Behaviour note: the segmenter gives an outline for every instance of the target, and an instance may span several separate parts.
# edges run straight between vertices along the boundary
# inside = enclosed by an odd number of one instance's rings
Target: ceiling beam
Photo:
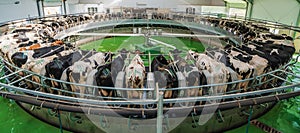
[[[253,1],[255,0],[242,0],[244,1],[248,3],[254,4],[253,3]],[[300,0],[296,0],[299,1],[300,1]]]

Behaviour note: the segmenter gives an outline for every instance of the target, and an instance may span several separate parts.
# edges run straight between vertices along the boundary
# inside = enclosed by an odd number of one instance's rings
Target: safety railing
[[[199,102],[204,102],[210,100],[231,100],[238,99],[242,97],[259,97],[266,94],[273,93],[277,93],[290,91],[294,88],[299,86],[300,84],[299,82],[292,81],[288,78],[294,77],[295,78],[299,78],[299,76],[288,71],[293,63],[286,65],[280,69],[269,72],[252,78],[246,79],[230,82],[215,84],[211,84],[198,86],[184,87],[172,88],[164,89],[166,88],[124,88],[108,87],[91,85],[81,84],[54,79],[46,77],[37,74],[27,70],[18,68],[2,59],[2,66],[2,70],[5,70],[6,75],[1,77],[0,80],[5,80],[10,82],[4,83],[0,83],[1,88],[2,92],[4,89],[11,91],[20,95],[30,95],[36,97],[42,97],[56,101],[70,102],[70,104],[73,102],[80,102],[93,105],[125,105],[132,104],[137,105],[142,104],[144,105],[157,103],[158,92],[173,91],[185,91],[193,89],[197,89],[206,88],[213,89],[219,86],[229,85],[233,86],[237,84],[249,81],[251,81],[255,84],[247,86],[249,87],[245,90],[255,89],[253,91],[245,92],[240,93],[243,89],[238,90],[232,89],[233,91],[224,92],[223,94],[210,94],[199,96],[182,96],[168,99],[164,99],[164,103],[170,103]],[[60,84],[80,86],[81,87],[85,87],[85,89],[93,88],[94,91],[106,89],[125,92],[130,91],[134,92],[138,91],[142,92],[147,91],[152,91],[154,95],[150,98],[137,99],[133,99],[125,97],[107,97],[99,96],[91,94],[82,94],[68,90],[53,87],[42,82],[46,80],[57,82]],[[285,82],[285,86],[277,86],[266,88],[261,88],[262,85],[268,84],[270,85],[279,80],[282,82]],[[53,94],[42,92],[39,88],[46,88],[62,92],[63,95]],[[24,84],[31,83],[38,87],[38,88],[24,88]],[[37,76],[41,79],[41,83],[31,80],[31,76]],[[281,77],[280,74],[287,74],[287,76]],[[19,73],[24,73],[22,74],[26,76],[20,76]],[[265,77],[269,80],[262,81]]]

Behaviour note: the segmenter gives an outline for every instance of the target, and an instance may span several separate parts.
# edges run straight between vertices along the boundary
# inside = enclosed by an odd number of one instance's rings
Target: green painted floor
[[[134,51],[137,44],[138,45],[145,44],[145,38],[143,37],[110,37],[112,38],[107,38],[92,42],[88,43],[84,45],[79,46],[81,49],[90,50],[94,49],[101,52],[105,52],[110,51],[114,52],[118,50],[123,48]],[[174,46],[178,49],[188,50],[189,49],[196,50],[199,52],[203,52],[205,48],[204,47],[200,42],[194,41],[189,39],[181,38],[161,37],[151,37],[154,39],[170,44]],[[164,48],[169,50],[171,49],[166,46],[162,45],[158,43],[155,43],[154,46],[158,45],[162,47],[164,51]]]

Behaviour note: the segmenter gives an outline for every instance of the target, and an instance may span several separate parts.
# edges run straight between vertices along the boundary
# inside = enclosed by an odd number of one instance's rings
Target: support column
[[[252,18],[253,4],[254,3],[247,2],[246,18],[248,19],[251,19]]]
[[[227,17],[231,17],[229,15],[230,5],[231,4],[229,4],[225,1],[224,0],[225,4],[225,10]]]
[[[158,103],[157,116],[157,120],[156,133],[162,133],[163,131],[163,125],[162,127],[163,123],[163,92],[159,92],[159,96],[158,100],[159,99]],[[157,90],[159,91],[158,88]]]
[[[43,16],[44,17],[45,17],[44,6],[44,0],[40,0],[41,2],[41,8]]]
[[[43,6],[42,2],[44,1],[42,0],[36,0],[36,2],[38,13],[39,18],[40,17],[44,17]]]
[[[248,12],[249,4],[250,3],[246,2],[246,7],[245,20],[247,20],[248,16]]]
[[[38,12],[38,16],[41,17],[40,7],[39,2],[41,0],[36,0],[37,8]]]
[[[253,8],[253,3],[251,4],[250,5],[249,18],[250,20],[252,18]]]
[[[300,49],[300,38],[298,39],[295,38],[300,37],[300,32],[298,32],[294,31],[294,33],[293,37],[295,40],[294,39],[294,44],[296,49],[296,53],[299,53]],[[300,8],[299,11],[297,21],[295,25],[296,26],[300,26]]]
[[[67,14],[66,5],[66,0],[62,0],[62,14],[65,15]]]
[[[251,19],[252,17],[252,13],[254,0],[243,0],[247,3],[246,8],[245,20],[246,19]]]
[[[298,16],[295,26],[299,26],[300,28],[300,8],[299,11]],[[296,33],[298,32],[294,32],[294,37],[293,35],[294,39],[298,36],[295,36],[298,34]],[[300,4],[299,3],[299,5],[300,5]],[[300,33],[299,32],[299,34],[300,34]]]

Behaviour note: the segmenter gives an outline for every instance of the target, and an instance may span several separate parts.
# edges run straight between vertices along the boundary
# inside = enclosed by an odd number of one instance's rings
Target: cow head
[[[107,64],[106,64],[98,67],[97,70],[96,74],[95,75],[95,79],[98,86],[114,87],[113,80],[112,82],[111,67],[111,63]]]
[[[46,73],[49,77],[52,76],[52,78],[59,79],[60,79],[63,72],[65,68],[63,66],[63,62],[62,62],[59,60],[55,58],[54,60],[49,63],[45,65]]]
[[[198,58],[198,53],[195,52],[191,50],[189,50],[188,53],[187,57],[186,55],[186,60],[188,60],[192,59],[197,60]]]
[[[17,52],[13,54],[11,58],[13,63],[18,67],[20,67],[20,68],[27,62],[28,58],[28,57],[25,53],[19,52]]]
[[[211,71],[211,67],[212,59],[206,55],[204,54],[200,54],[199,53],[198,58],[196,62],[198,69],[202,70],[206,70]]]
[[[111,52],[107,52],[106,54],[105,52],[105,62],[112,62],[112,58],[115,54]]]
[[[127,53],[128,55],[129,51],[123,48],[124,49],[122,49],[119,51],[118,51],[123,59],[126,59],[127,57]]]
[[[160,56],[155,57],[152,62],[151,65],[151,71],[153,71],[153,72],[158,70],[162,70],[167,68],[169,63],[166,58],[162,55],[158,55]]]
[[[177,59],[181,56],[178,56],[183,52],[177,49],[176,49],[172,51],[170,51],[174,56],[175,60],[179,60]]]

